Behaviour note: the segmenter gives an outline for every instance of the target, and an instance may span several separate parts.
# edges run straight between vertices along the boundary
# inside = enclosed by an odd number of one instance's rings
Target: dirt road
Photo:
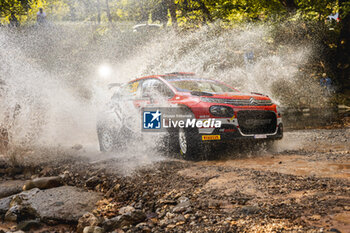
[[[65,185],[76,186],[85,190],[101,192],[105,195],[97,204],[96,208],[91,211],[95,216],[104,218],[97,224],[106,231],[111,230],[108,220],[121,215],[120,209],[126,206],[143,212],[145,216],[142,220],[116,225],[120,232],[141,232],[184,231],[201,232],[205,231],[238,232],[296,232],[350,232],[350,128],[344,129],[294,131],[286,133],[284,139],[278,142],[272,151],[243,151],[236,148],[230,148],[220,154],[218,159],[213,161],[191,162],[153,155],[144,155],[140,158],[111,156],[103,157],[83,152],[77,152],[80,156],[61,155],[58,159],[48,159],[38,163],[31,163],[28,158],[35,157],[35,153],[28,155],[18,171],[5,174],[0,179],[0,185],[11,180],[25,180],[32,176],[61,176]],[[59,226],[54,225],[63,222],[49,222],[42,219],[39,230],[63,230],[75,231],[77,223],[73,221]],[[4,230],[15,229],[16,223],[4,222],[0,228]],[[4,168],[7,162],[3,159],[1,166]]]

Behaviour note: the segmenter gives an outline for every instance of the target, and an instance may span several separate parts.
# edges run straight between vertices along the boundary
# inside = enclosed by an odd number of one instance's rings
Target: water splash
[[[124,82],[143,75],[154,74],[162,74],[166,72],[181,71],[195,72],[200,75],[224,81],[245,92],[255,91],[267,94],[276,102],[285,106],[302,105],[319,105],[322,100],[322,93],[316,81],[306,77],[299,69],[313,56],[314,50],[312,44],[295,44],[291,43],[277,44],[273,41],[272,26],[266,25],[247,25],[225,30],[215,25],[202,28],[192,32],[160,31],[151,35],[135,33],[131,30],[109,29],[99,34],[90,25],[78,24],[76,25],[54,25],[44,28],[27,28],[17,31],[0,28],[0,78],[7,84],[2,86],[0,120],[10,126],[13,143],[32,145],[51,145],[96,144],[96,114],[109,95],[106,87],[109,82]],[[13,117],[16,106],[20,106],[19,114]],[[253,56],[248,62],[245,55],[252,52]],[[105,71],[103,77],[99,76],[102,64]]]

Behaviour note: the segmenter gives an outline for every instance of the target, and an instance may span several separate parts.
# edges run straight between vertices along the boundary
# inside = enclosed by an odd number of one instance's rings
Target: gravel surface
[[[28,179],[28,172],[32,178],[44,176],[61,176],[64,184],[102,193],[105,197],[98,202],[91,214],[101,221],[88,229],[111,230],[111,226],[119,232],[161,232],[165,231],[182,232],[273,232],[350,232],[350,128],[345,129],[322,129],[294,131],[286,133],[285,138],[276,144],[274,149],[270,151],[262,149],[258,151],[240,150],[236,148],[229,148],[218,155],[218,159],[211,161],[192,162],[162,157],[146,164],[140,163],[136,166],[129,166],[133,159],[109,156],[98,160],[95,156],[71,156],[66,154],[59,159],[35,163],[24,162],[21,166],[10,170],[5,159],[0,164],[0,169],[9,169],[0,179],[0,184],[14,179],[19,180]],[[39,231],[61,230],[75,231],[77,222],[68,225],[52,226],[41,225]],[[15,229],[16,223],[9,225],[6,221],[0,229]],[[123,167],[133,168],[126,173]]]

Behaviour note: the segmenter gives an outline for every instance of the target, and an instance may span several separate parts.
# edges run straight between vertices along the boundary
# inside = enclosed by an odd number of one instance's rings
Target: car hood
[[[213,95],[209,96],[204,96],[202,97],[214,98],[231,99],[248,99],[252,98],[260,100],[269,100],[271,99],[267,96],[260,94],[255,94],[249,93],[251,94],[246,93],[236,92],[231,92],[227,93],[210,93]]]

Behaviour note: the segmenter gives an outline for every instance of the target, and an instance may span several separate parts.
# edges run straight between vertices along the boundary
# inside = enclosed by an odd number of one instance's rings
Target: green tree
[[[37,2],[37,0],[0,0],[0,17],[7,18],[10,22],[13,21],[17,20],[18,22],[18,16],[25,15],[26,15],[31,8],[31,6]]]

